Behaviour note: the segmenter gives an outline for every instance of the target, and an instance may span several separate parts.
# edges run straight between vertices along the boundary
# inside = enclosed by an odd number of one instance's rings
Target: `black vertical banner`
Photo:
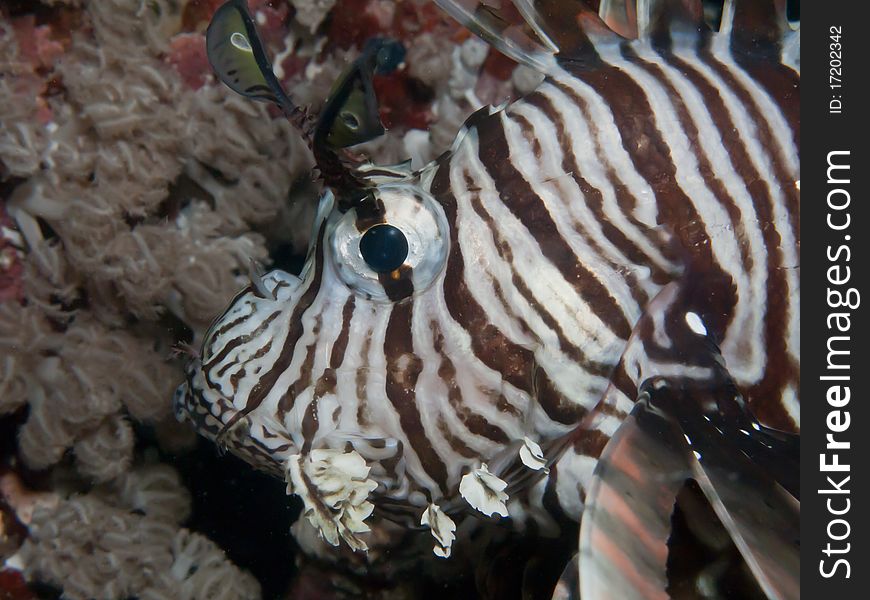
[[[801,18],[801,195],[802,199],[801,302],[802,353],[801,402],[801,555],[802,595],[806,598],[857,599],[870,597],[870,532],[867,515],[870,510],[870,414],[866,374],[870,373],[867,315],[870,305],[870,210],[870,140],[868,79],[870,75],[870,25],[867,2],[849,0],[803,2]]]

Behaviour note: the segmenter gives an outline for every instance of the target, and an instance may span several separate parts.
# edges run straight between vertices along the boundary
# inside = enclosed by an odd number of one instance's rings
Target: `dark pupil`
[[[365,232],[360,241],[360,251],[363,258],[372,270],[378,273],[387,273],[397,270],[405,261],[408,254],[408,243],[404,234],[396,227],[385,224],[380,224],[372,227]]]

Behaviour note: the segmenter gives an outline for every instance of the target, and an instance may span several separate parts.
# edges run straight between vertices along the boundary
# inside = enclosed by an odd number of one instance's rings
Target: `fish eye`
[[[340,113],[340,117],[346,126],[351,130],[356,131],[359,127],[359,121],[357,117],[352,113],[348,111],[344,111]]]
[[[407,257],[409,248],[407,238],[398,228],[388,224],[378,224],[368,229],[360,240],[359,248],[363,258],[375,273],[391,273],[403,265]]]
[[[340,280],[359,296],[378,302],[395,302],[414,294],[419,294],[428,289],[444,269],[449,245],[449,226],[442,208],[429,193],[418,186],[401,183],[385,183],[371,190],[373,210],[365,210],[355,207],[344,212],[336,211],[332,213],[327,231],[329,250],[329,260]]]

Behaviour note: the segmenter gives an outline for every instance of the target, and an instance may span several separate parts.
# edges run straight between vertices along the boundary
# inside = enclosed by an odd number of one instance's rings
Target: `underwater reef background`
[[[0,427],[0,598],[192,598],[323,597],[315,575],[298,579],[289,527],[299,510],[280,482],[252,472],[231,456],[217,456],[213,447],[176,421],[171,409],[172,391],[183,378],[183,353],[197,347],[208,325],[247,281],[252,261],[297,271],[306,250],[317,190],[307,145],[277,111],[237,96],[214,79],[205,54],[204,30],[221,0],[13,0],[0,3]],[[535,88],[541,76],[507,60],[423,0],[249,0],[249,4],[279,78],[297,102],[316,114],[339,74],[372,35],[398,38],[408,51],[403,68],[374,80],[388,134],[358,150],[383,164],[411,157],[416,168],[446,150],[465,117],[482,105],[516,97]]]

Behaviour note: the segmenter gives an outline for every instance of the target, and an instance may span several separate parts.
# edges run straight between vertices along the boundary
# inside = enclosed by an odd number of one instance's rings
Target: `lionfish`
[[[353,560],[358,571],[434,554],[448,562],[483,525],[555,533],[565,518],[580,522],[578,546],[555,592],[571,598],[667,598],[670,539],[675,506],[690,482],[720,520],[761,592],[773,598],[798,598],[799,256],[799,28],[787,15],[785,0],[726,0],[712,28],[701,0],[602,1],[597,11],[577,0],[492,2],[439,0],[451,15],[509,56],[542,72],[546,79],[533,93],[502,107],[483,107],[468,118],[449,151],[419,170],[356,160],[342,149],[382,134],[370,78],[402,60],[388,40],[374,40],[339,81],[316,123],[292,102],[274,76],[244,1],[230,0],[216,13],[207,35],[209,58],[222,81],[244,96],[276,103],[309,140],[326,190],[320,200],[302,275],[259,271],[212,325],[176,394],[176,413],[222,447],[286,480],[288,492],[301,496],[305,508],[295,530],[304,552]]]

